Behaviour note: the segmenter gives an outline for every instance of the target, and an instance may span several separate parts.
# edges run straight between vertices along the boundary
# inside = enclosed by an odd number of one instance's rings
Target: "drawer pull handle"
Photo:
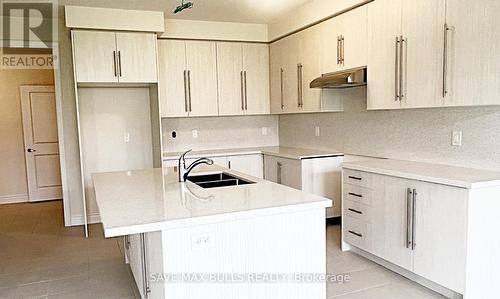
[[[363,178],[352,176],[347,177],[350,179],[361,181],[362,179]]]
[[[361,211],[350,208],[348,210],[355,213],[360,214],[360,215],[364,213],[362,212]]]
[[[356,235],[354,236],[362,237],[362,234],[357,233],[353,231],[349,230],[348,232],[351,234]]]
[[[349,195],[354,196],[360,198],[364,197],[363,196],[359,194],[353,193],[349,192],[351,193],[348,193]]]

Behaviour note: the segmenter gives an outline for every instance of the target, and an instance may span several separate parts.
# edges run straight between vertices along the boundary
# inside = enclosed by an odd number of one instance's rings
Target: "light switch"
[[[198,130],[192,130],[192,138],[198,138]]]
[[[128,133],[124,133],[124,141],[125,143],[129,143],[130,141],[130,133],[126,132]]]
[[[453,131],[452,134],[452,145],[455,146],[462,146],[462,131]]]
[[[203,234],[193,235],[191,238],[191,246],[192,250],[198,250],[203,249],[210,248],[214,246],[214,234],[212,233],[205,233]]]

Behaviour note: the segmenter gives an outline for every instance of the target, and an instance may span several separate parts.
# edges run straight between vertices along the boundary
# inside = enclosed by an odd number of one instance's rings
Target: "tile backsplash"
[[[477,107],[443,108],[384,111],[366,111],[366,88],[352,89],[344,95],[344,112],[337,113],[286,115],[280,117],[280,146],[307,147],[321,149],[336,149],[352,154],[364,155],[435,163],[494,170],[500,171],[500,107]],[[460,147],[452,145],[452,131],[463,131],[463,143]],[[316,138],[315,133],[315,126],[320,126],[321,135]]]
[[[168,118],[162,119],[163,145],[164,151],[169,152],[173,152],[182,151],[190,149],[197,150],[206,150],[228,148],[235,148],[265,146],[277,146],[279,143],[278,127],[279,116],[237,116],[235,117],[213,117],[191,118]],[[193,130],[197,131],[197,138],[193,138]],[[172,137],[174,131],[176,136]],[[262,131],[266,131],[265,136]]]

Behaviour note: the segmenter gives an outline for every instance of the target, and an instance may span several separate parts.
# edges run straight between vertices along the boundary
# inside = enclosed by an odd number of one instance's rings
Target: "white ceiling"
[[[181,3],[181,0],[87,0],[59,0],[60,4],[102,7],[147,10],[164,11],[167,18],[230,22],[257,23],[268,24],[295,8],[305,3],[311,0],[191,0],[195,6],[192,9],[184,11],[178,14],[173,14],[174,8]]]

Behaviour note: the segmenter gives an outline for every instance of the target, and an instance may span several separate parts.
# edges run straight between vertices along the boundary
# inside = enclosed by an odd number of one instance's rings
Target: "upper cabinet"
[[[265,114],[270,112],[269,99],[269,49],[267,44],[259,44],[227,42],[164,40],[158,40],[160,83],[159,82],[161,117],[198,117],[205,116]]]
[[[152,33],[142,33],[99,31],[73,30],[72,35],[75,75],[77,83],[113,83],[117,82],[126,83],[152,83],[157,82],[157,73],[156,34]]]
[[[363,66],[367,65],[367,7],[363,6],[326,21],[318,25],[320,28],[323,40],[321,49],[322,51],[321,56],[322,60],[321,73],[326,73]]]
[[[499,22],[495,12],[500,11],[500,5],[498,1],[487,0],[475,1],[473,6],[466,0],[378,0],[368,4],[368,78],[367,105],[368,109],[391,109],[457,106],[500,105],[500,57],[497,50],[500,46],[500,35],[493,33]]]
[[[231,115],[268,114],[270,110],[269,101],[269,47],[265,44],[236,43],[232,42],[219,42],[217,45],[217,57],[219,101],[219,115]]]
[[[161,117],[211,116],[218,115],[217,88],[217,69],[216,46],[215,42],[188,41],[170,40],[158,40],[159,64],[160,81],[159,85]]]
[[[445,0],[424,0],[420,1],[404,0],[378,0],[368,5],[368,82],[367,94],[368,109],[387,109],[410,108],[432,107],[441,105],[441,90],[443,74],[443,52],[444,36],[443,31],[445,19]]]
[[[500,48],[500,35],[497,28],[500,24],[498,13],[500,9],[500,1],[492,0],[477,0],[473,2],[464,0],[447,0],[446,15],[446,44],[444,53],[445,61],[445,82],[443,86],[445,93],[444,102],[446,106],[481,105],[500,105],[500,57],[498,53]]]

